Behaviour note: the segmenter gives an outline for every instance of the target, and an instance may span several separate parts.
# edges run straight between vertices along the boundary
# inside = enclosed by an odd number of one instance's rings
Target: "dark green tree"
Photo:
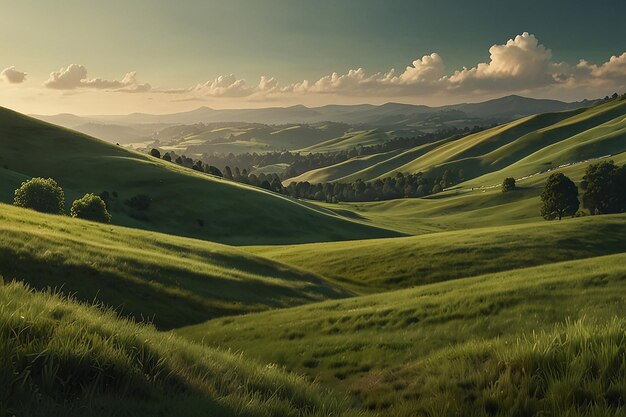
[[[516,189],[516,182],[514,178],[510,177],[506,178],[505,178],[502,184],[501,188],[504,193],[508,192],[513,191]]]
[[[105,223],[109,223],[111,219],[111,216],[108,212],[104,200],[99,196],[92,194],[87,194],[80,199],[75,200],[72,205],[70,212],[71,216],[87,220]]]
[[[547,220],[552,220],[556,218],[560,220],[565,216],[573,216],[577,211],[580,205],[578,198],[578,190],[573,181],[562,173],[555,173],[550,175],[544,187],[541,197],[543,204],[541,210],[541,215]]]
[[[592,164],[588,166],[581,185],[583,189],[582,204],[584,208],[588,209],[591,214],[605,214],[622,212],[624,208],[626,196],[625,195],[626,191],[623,177],[624,167],[620,168],[611,161],[605,161],[598,164]]]
[[[60,214],[64,212],[64,193],[61,187],[51,178],[46,179],[42,178],[33,178],[22,183],[20,187],[15,191],[14,204],[19,207],[29,208],[40,212],[56,214]]]
[[[159,150],[155,148],[154,148],[150,150],[150,155],[156,158],[161,158],[161,154]]]

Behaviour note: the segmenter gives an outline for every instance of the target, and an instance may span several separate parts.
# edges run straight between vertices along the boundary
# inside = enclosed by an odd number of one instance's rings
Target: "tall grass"
[[[0,287],[0,415],[31,416],[141,416],[166,415],[204,416],[208,415],[231,416],[237,415],[258,416],[323,416],[344,414],[345,403],[299,376],[288,373],[275,366],[262,366],[236,354],[194,345],[170,334],[157,333],[153,327],[116,317],[112,311],[79,303],[50,292],[36,293],[21,283],[11,282]]]
[[[485,372],[484,361],[488,362],[487,347],[508,357],[516,351],[508,351],[519,339],[535,346],[532,334],[553,334],[554,326],[586,318],[590,334],[598,333],[593,325],[621,318],[626,310],[626,253],[581,260],[565,262],[420,286],[416,288],[326,302],[226,319],[219,319],[177,330],[179,334],[209,345],[240,350],[251,356],[285,365],[289,369],[307,374],[325,384],[350,394],[355,402],[365,409],[379,410],[385,415],[402,404],[408,416],[416,410],[426,413],[428,400],[435,393],[443,399],[435,404],[453,406],[466,391],[468,396],[475,388],[463,385],[464,378],[483,378]],[[461,368],[450,359],[455,347],[471,353],[472,346],[479,350],[465,366],[466,376],[453,374]],[[523,389],[515,375],[503,392],[512,394]],[[473,403],[462,403],[456,415],[470,415],[478,406]],[[548,360],[537,364],[538,372],[548,373],[555,370]],[[575,359],[564,354],[549,353],[564,365]],[[617,357],[626,353],[626,344],[619,341]],[[551,353],[559,344],[547,346],[543,349]],[[605,353],[598,351],[598,361],[604,360]],[[453,411],[441,410],[442,415],[455,415]],[[503,402],[500,412],[508,407],[513,403]],[[616,361],[616,369],[622,369],[623,363]],[[501,377],[492,375],[490,381]],[[551,335],[537,340],[548,340]]]
[[[448,348],[424,360],[383,376],[377,390],[371,391],[371,398],[382,404],[391,397],[402,399],[389,406],[387,413],[399,416],[425,415],[430,416],[537,416],[541,415],[568,416],[626,416],[626,321],[617,318],[603,324],[592,324],[585,320],[569,321],[550,330],[537,332],[510,342],[499,339],[483,342],[472,342]]]

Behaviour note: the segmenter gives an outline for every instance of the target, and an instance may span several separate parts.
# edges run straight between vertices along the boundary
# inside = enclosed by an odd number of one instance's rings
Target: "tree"
[[[588,166],[583,178],[582,187],[584,191],[582,198],[583,207],[589,210],[591,214],[603,214],[623,212],[626,199],[623,177],[624,167],[620,168],[611,161],[605,161],[598,164],[592,164]]]
[[[170,153],[166,153],[165,155],[164,153],[163,160],[170,162],[172,161],[172,159]]]
[[[108,212],[104,200],[98,196],[93,194],[86,194],[85,196],[74,201],[71,208],[70,213],[72,217],[93,221],[105,223],[109,223],[111,219],[111,216]]]
[[[29,208],[40,212],[56,214],[60,214],[64,212],[64,193],[61,187],[51,178],[46,179],[42,178],[31,178],[33,179],[23,182],[15,192],[14,205],[20,207]]]
[[[150,150],[150,155],[156,158],[161,158],[161,154],[159,150],[155,148],[154,148]]]
[[[543,191],[541,195],[541,199],[543,203],[541,210],[541,215],[547,220],[551,220],[557,218],[561,220],[563,216],[573,216],[577,211],[580,205],[578,198],[578,190],[574,182],[562,173],[553,173],[547,180]]]
[[[502,184],[501,189],[502,187],[502,192],[506,193],[507,192],[514,191],[516,188],[516,182],[514,178],[510,177],[506,178],[505,178]]]

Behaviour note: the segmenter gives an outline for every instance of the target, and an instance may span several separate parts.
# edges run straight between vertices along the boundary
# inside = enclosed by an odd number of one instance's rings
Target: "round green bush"
[[[106,205],[102,198],[93,194],[86,194],[85,196],[73,202],[70,212],[71,216],[87,220],[105,223],[109,223],[111,219],[111,215],[107,211]]]
[[[64,193],[61,187],[51,178],[46,179],[42,178],[33,178],[22,183],[20,187],[15,191],[14,204],[19,207],[29,208],[37,211],[46,213],[59,214],[64,212]]]

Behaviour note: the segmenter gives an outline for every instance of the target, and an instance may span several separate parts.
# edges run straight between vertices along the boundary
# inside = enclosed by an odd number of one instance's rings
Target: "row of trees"
[[[33,178],[22,183],[20,187],[15,191],[14,204],[15,206],[32,209],[40,212],[54,214],[64,214],[65,210],[65,198],[63,189],[51,178],[46,179],[42,178]],[[110,223],[111,217],[106,208],[104,201],[99,196],[89,193],[81,198],[73,201],[70,211],[70,215],[77,218],[106,223]]]
[[[592,164],[587,167],[581,186],[583,190],[582,201],[583,208],[588,210],[591,215],[618,213],[626,212],[626,165],[619,167],[615,165],[613,161],[605,161],[598,164]],[[547,180],[541,195],[542,205],[541,214],[545,219],[550,220],[558,218],[559,220],[566,216],[573,216],[577,214],[580,206],[579,193],[578,188],[573,181],[562,173],[553,173]]]
[[[251,185],[298,198],[332,202],[344,201],[355,202],[388,200],[398,198],[413,198],[425,196],[440,192],[445,188],[460,182],[464,179],[464,170],[446,170],[442,175],[432,178],[425,178],[422,173],[412,174],[397,173],[396,175],[369,182],[360,180],[344,183],[320,183],[312,184],[307,181],[299,182],[293,182],[286,187],[282,186],[282,179],[280,175],[275,173],[271,174],[260,173],[256,175],[251,173],[246,169],[241,170],[237,167],[233,170],[227,165],[223,172],[214,166],[205,164],[201,161],[182,156],[173,161],[195,170],[208,173],[234,181]],[[159,151],[153,148],[152,156],[161,157]]]
[[[354,202],[376,201],[400,198],[417,198],[440,192],[445,188],[461,181],[464,175],[462,170],[456,171],[447,170],[443,175],[432,178],[425,177],[422,173],[412,174],[397,173],[396,175],[368,182],[360,180],[352,182],[331,182],[311,184],[307,181],[290,183],[287,187],[282,185],[280,178],[277,174],[247,174],[245,170],[241,172],[237,169],[231,176],[225,173],[224,177],[239,182],[259,187],[296,198],[330,202],[337,202],[341,201]]]

